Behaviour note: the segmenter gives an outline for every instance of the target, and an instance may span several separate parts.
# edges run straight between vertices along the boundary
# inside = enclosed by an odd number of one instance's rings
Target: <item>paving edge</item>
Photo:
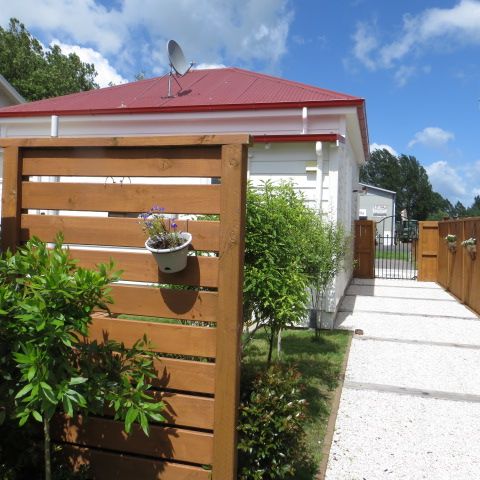
[[[322,446],[322,452],[321,450],[322,457],[318,471],[315,480],[323,480],[325,479],[331,447],[333,440],[337,416],[339,408],[344,382],[345,382],[346,370],[351,349],[353,334],[353,330],[350,334],[339,376],[339,381],[332,398],[329,418]]]

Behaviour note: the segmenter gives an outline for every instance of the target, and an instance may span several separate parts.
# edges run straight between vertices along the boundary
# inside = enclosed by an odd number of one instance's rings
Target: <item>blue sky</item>
[[[434,188],[453,202],[459,200],[469,207],[475,195],[480,195],[480,155],[478,145],[480,118],[480,0],[340,0],[336,2],[315,0],[0,0],[0,24],[5,27],[10,17],[17,17],[46,47],[57,42],[65,52],[76,51],[83,60],[95,63],[101,85],[131,81],[141,71],[148,77],[164,74],[167,67],[165,48],[167,39],[174,38],[181,44],[187,57],[203,67],[219,65],[242,67],[366,98],[371,145],[386,146],[396,152],[415,156],[426,169]]]

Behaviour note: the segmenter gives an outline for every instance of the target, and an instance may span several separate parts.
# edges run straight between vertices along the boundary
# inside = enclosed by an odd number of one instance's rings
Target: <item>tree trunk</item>
[[[267,361],[268,366],[270,366],[272,358],[273,349],[273,345],[275,337],[275,332],[272,328],[269,338],[269,349]]]
[[[45,475],[45,480],[52,480],[51,467],[51,448],[50,429],[49,420],[45,416],[43,420],[44,434],[44,453]]]
[[[279,329],[277,336],[277,358],[279,359],[281,358],[282,350],[282,329]]]

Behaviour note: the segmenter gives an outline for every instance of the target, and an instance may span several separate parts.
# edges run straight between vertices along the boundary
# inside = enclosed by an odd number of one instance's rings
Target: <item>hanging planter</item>
[[[448,234],[444,239],[446,241],[448,249],[449,249],[451,253],[455,253],[456,252],[456,248],[457,236],[452,234]]]
[[[179,246],[168,248],[163,248],[161,249],[150,247],[151,240],[150,238],[145,242],[145,246],[153,255],[158,265],[161,272],[168,273],[175,273],[185,269],[187,264],[188,248],[192,240],[192,235],[187,232],[178,233],[178,237],[184,242]]]
[[[164,209],[158,206],[153,206],[149,211],[140,215],[142,225],[143,229],[149,236],[145,243],[145,247],[151,252],[155,259],[161,272],[166,273],[175,273],[185,269],[187,264],[188,248],[192,240],[192,235],[187,232],[178,232],[175,220],[164,214]]]
[[[476,255],[476,247],[477,249],[476,242],[476,238],[473,238],[473,237],[463,241],[462,244],[466,249],[473,261],[475,259]]]

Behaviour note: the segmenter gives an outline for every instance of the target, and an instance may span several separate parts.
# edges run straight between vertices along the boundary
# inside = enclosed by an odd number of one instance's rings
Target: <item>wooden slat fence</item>
[[[239,380],[246,175],[248,135],[231,136],[31,139],[1,140],[4,156],[2,247],[13,249],[33,236],[50,243],[61,230],[73,258],[86,268],[113,259],[117,268],[123,270],[122,282],[112,286],[112,317],[100,312],[93,315],[90,338],[100,340],[109,337],[129,345],[146,333],[158,353],[156,395],[166,403],[168,424],[154,424],[149,438],[136,428],[129,438],[122,433],[122,424],[106,416],[91,418],[86,424],[82,418],[58,418],[55,439],[64,442],[76,461],[90,463],[96,479],[162,479],[221,480],[236,479],[236,427],[239,392]],[[185,271],[174,274],[160,274],[153,257],[144,249],[145,236],[135,216],[150,209],[154,205],[160,205],[169,214],[218,214],[220,221],[201,221],[184,218],[178,222],[180,229],[193,234],[191,250],[213,252],[210,256],[190,255]],[[183,323],[165,323],[117,317],[122,314],[173,319]],[[187,285],[189,290],[173,289],[172,285]]]
[[[438,273],[437,282],[452,293],[460,300],[475,311],[480,314],[480,262],[478,258],[478,254],[472,256],[465,247],[461,246],[461,242],[472,237],[479,241],[480,231],[480,218],[465,218],[467,219],[451,220],[439,222],[438,233],[439,246],[438,257]],[[453,252],[448,249],[447,245],[444,239],[448,234],[457,235],[456,250]]]

